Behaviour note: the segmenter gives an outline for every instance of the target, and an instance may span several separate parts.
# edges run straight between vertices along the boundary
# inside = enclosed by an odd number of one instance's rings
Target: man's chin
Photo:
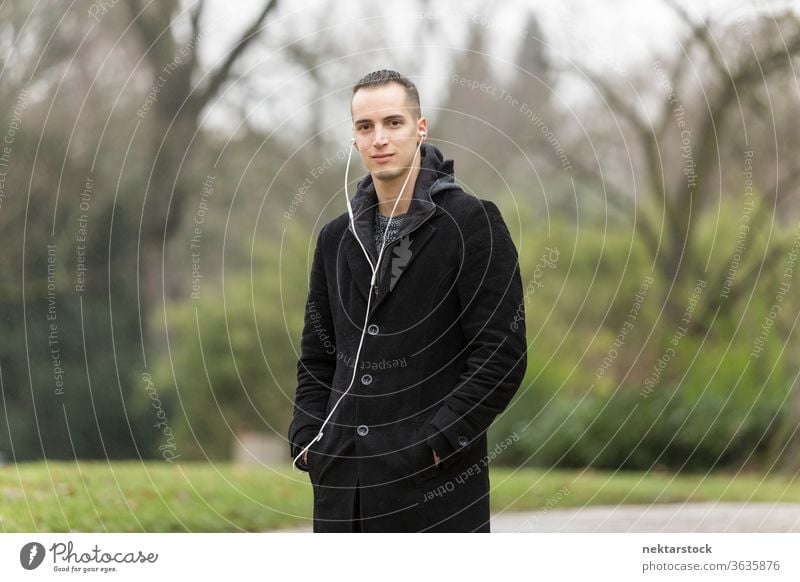
[[[373,180],[386,181],[392,181],[406,174],[406,168],[379,168],[371,172]]]

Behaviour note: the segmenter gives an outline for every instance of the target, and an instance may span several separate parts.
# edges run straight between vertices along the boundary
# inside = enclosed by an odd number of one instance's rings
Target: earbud
[[[425,137],[427,136],[426,131],[422,130],[419,131],[419,136],[424,138]]]

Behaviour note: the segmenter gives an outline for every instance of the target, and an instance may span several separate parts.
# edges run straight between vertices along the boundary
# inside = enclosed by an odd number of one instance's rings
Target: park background
[[[514,401],[489,431],[495,512],[604,504],[703,501],[799,501],[796,479],[800,468],[800,352],[798,348],[800,221],[799,115],[800,11],[796,2],[561,2],[348,2],[120,0],[63,2],[10,0],[0,4],[0,377],[0,525],[3,531],[238,531],[309,525],[311,493],[306,474],[291,471],[286,443],[311,255],[321,226],[343,212],[344,162],[350,139],[349,98],[354,81],[375,68],[397,69],[418,84],[432,142],[455,161],[456,177],[467,191],[500,206],[520,254],[529,345],[528,374]],[[354,159],[350,188],[365,174]]]

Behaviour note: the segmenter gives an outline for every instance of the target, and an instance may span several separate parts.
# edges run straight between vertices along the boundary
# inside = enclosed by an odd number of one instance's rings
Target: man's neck
[[[409,209],[413,195],[416,181],[420,171],[419,165],[416,165],[410,169],[411,175],[403,175],[390,182],[386,182],[378,180],[373,180],[379,204],[379,211],[382,215],[387,216],[405,214]],[[405,190],[395,208],[395,203],[402,187],[405,182],[408,178]],[[391,212],[394,207],[394,213]]]

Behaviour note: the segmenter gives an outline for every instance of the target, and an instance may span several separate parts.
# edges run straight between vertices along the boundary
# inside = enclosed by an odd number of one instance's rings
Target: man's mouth
[[[379,163],[384,163],[386,162],[393,157],[394,154],[380,154],[378,155],[372,156],[374,160]]]

